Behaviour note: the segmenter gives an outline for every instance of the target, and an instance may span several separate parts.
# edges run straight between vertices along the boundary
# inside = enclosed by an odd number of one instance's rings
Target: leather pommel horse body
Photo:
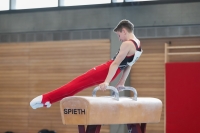
[[[68,125],[78,125],[79,133],[99,133],[100,131],[101,125],[120,124],[127,124],[128,129],[129,133],[145,133],[146,123],[156,123],[160,122],[160,120],[162,109],[162,103],[159,99],[153,98],[141,97],[137,97],[137,92],[134,88],[128,87],[124,87],[126,88],[119,90],[121,91],[126,90],[130,90],[134,92],[134,98],[126,97],[119,97],[119,92],[115,87],[109,86],[108,89],[113,90],[112,96],[100,97],[96,97],[96,92],[99,88],[97,86],[93,91],[93,97],[85,96],[74,96],[63,98],[60,103],[60,108],[62,120],[63,124]],[[85,125],[87,125],[87,129],[85,131]]]

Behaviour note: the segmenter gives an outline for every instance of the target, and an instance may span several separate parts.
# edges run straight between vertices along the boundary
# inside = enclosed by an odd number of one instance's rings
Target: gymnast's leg
[[[85,73],[77,77],[68,83],[54,90],[39,96],[35,98],[30,102],[30,106],[34,109],[46,106],[46,107],[50,107],[51,105],[52,104],[58,101],[59,101],[65,97],[70,96],[72,96],[77,93],[91,86],[100,84],[100,83],[104,82],[104,81],[107,76],[109,69],[110,65],[113,61],[112,60],[91,69]],[[114,80],[119,73],[120,73],[120,69],[119,68],[116,72],[116,73],[112,80]]]

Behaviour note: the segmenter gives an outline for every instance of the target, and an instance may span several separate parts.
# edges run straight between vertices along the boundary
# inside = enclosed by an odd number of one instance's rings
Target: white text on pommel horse
[[[64,109],[64,114],[85,114],[85,109]]]

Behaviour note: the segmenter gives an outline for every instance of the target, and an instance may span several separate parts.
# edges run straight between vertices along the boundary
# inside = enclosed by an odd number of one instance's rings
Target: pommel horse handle
[[[114,91],[114,94],[111,96],[114,96],[117,101],[119,101],[119,94],[118,90],[114,87],[112,86],[108,86],[107,89]],[[97,87],[93,90],[92,95],[94,97],[96,97],[96,93],[98,89],[99,91],[99,87]]]
[[[133,92],[134,93],[133,100],[137,101],[137,90],[135,88],[126,86],[127,87],[118,87],[117,89],[120,93],[120,91],[129,90]],[[115,92],[111,92],[113,93],[110,95],[114,96],[115,94]]]
[[[118,87],[118,91],[121,92],[119,91],[129,90],[133,92],[134,94],[133,100],[137,101],[137,90],[135,88],[126,86],[127,87]]]

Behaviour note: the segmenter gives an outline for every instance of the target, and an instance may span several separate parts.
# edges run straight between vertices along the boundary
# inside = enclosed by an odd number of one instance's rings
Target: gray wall
[[[186,25],[200,24],[200,2],[196,3],[190,3],[170,4],[154,5],[136,6],[116,7],[108,8],[85,9],[67,10],[43,12],[16,13],[10,14],[0,14],[0,33],[20,32],[39,31],[65,30],[72,30],[89,29],[114,28],[118,22],[122,19],[128,19],[133,22],[136,27],[142,27],[163,26]]]
[[[167,4],[155,5],[136,6],[95,8],[85,9],[68,10],[52,11],[44,11],[16,13],[0,13],[0,43],[13,42],[19,42],[50,41],[88,39],[110,39],[111,37],[110,31],[116,26],[121,19],[129,19],[134,23],[135,27],[135,33],[138,38],[155,38],[178,37],[189,37],[200,36],[200,2],[194,3]]]

